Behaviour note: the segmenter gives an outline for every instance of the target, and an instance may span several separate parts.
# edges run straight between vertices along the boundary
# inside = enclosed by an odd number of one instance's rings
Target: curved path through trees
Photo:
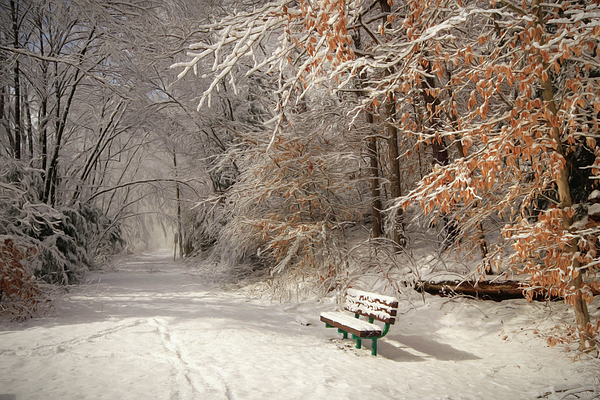
[[[212,287],[201,272],[174,262],[166,252],[125,258],[103,271],[90,274],[87,284],[73,287],[57,302],[51,315],[21,323],[5,321],[0,323],[0,399],[329,399],[509,399],[562,398],[571,391],[600,396],[600,391],[594,379],[598,366],[591,361],[575,361],[563,349],[547,347],[545,340],[533,332],[544,324],[559,323],[560,311],[549,314],[546,305],[530,304],[517,300],[499,303],[429,297],[425,301],[401,302],[399,321],[379,347],[380,356],[372,357],[368,349],[355,350],[351,341],[343,341],[318,321],[319,311],[334,309],[334,302],[288,304],[252,299],[240,292],[228,292]]]

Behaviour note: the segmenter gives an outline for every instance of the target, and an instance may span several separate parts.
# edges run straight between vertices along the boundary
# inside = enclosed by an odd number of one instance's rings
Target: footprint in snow
[[[297,315],[295,318],[295,322],[301,324],[299,325],[308,326],[312,325],[312,322],[306,317],[302,315]]]

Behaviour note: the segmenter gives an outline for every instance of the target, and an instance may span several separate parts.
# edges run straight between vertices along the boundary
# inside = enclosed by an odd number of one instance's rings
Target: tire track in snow
[[[89,343],[95,340],[139,325],[143,323],[145,319],[137,319],[137,320],[124,323],[102,330],[98,331],[93,334],[79,337],[56,343],[38,346],[30,349],[21,348],[13,349],[0,349],[0,356],[24,356],[28,357],[37,356],[47,356],[67,351],[69,349],[83,343]]]
[[[156,318],[148,318],[148,324],[154,327],[160,338],[166,353],[166,357],[171,367],[171,400],[192,400],[200,398],[207,399],[226,399],[233,400],[235,399],[228,384],[220,372],[213,367],[202,368],[196,363],[184,354],[182,347],[178,344],[171,329],[168,327],[167,323]],[[199,377],[203,382],[198,382]]]

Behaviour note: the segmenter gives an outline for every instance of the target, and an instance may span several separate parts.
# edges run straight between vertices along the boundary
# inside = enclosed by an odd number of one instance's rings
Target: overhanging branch
[[[193,190],[197,195],[199,195],[197,191],[190,185],[187,182],[176,179],[162,178],[164,179],[151,179],[129,182],[128,182],[109,188],[100,191],[91,196],[87,201],[89,202],[99,196],[103,194],[111,192],[122,188],[139,184],[145,184],[163,182],[172,182],[181,184],[186,186]]]

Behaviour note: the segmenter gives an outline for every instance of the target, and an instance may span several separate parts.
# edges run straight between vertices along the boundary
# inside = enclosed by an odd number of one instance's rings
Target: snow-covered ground
[[[173,263],[167,253],[126,258],[112,269],[91,275],[88,284],[71,288],[56,305],[54,314],[20,323],[4,321],[0,325],[0,400],[51,399],[383,399],[491,399],[580,398],[568,395],[570,390],[586,398],[600,398],[598,359],[573,360],[574,355],[559,347],[551,348],[535,331],[557,324],[570,315],[562,304],[527,303],[521,300],[498,303],[463,299],[447,299],[427,296],[424,301],[401,301],[399,321],[380,344],[378,357],[371,356],[368,347],[357,351],[350,340],[342,341],[333,329],[327,329],[319,321],[319,312],[334,309],[334,302],[283,304],[249,298],[242,291],[228,292],[214,288],[198,273],[187,267]],[[597,298],[591,308],[597,316],[600,303]]]

